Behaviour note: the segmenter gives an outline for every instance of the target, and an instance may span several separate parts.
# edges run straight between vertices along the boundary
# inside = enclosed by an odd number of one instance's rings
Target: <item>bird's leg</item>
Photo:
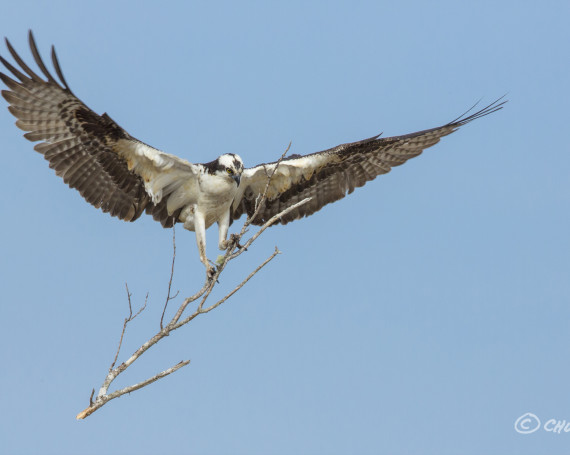
[[[205,265],[208,278],[211,278],[215,273],[215,267],[212,266],[209,261],[206,254],[206,239],[205,220],[203,215],[199,212],[195,212],[194,217],[194,228],[196,235],[196,239],[201,262]]]
[[[226,250],[229,248],[233,249],[237,248],[239,249],[244,248],[239,243],[239,236],[236,234],[231,234],[229,239],[227,239],[227,235],[229,227],[230,215],[229,211],[222,216],[218,222],[219,230],[219,250]]]
[[[220,250],[227,250],[231,245],[231,241],[227,241],[227,235],[229,227],[230,221],[230,211],[225,212],[218,221],[219,235],[219,246],[218,244]]]

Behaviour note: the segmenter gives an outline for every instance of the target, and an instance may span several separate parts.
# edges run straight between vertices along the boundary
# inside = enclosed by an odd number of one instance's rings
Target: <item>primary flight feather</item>
[[[210,274],[213,270],[206,256],[205,230],[217,221],[219,229],[219,249],[228,249],[227,233],[231,222],[244,214],[254,215],[256,201],[266,188],[268,174],[274,173],[268,188],[266,203],[252,223],[262,224],[288,207],[308,197],[310,201],[283,216],[279,222],[283,224],[310,215],[329,203],[339,200],[367,182],[418,155],[461,126],[500,109],[505,102],[497,101],[470,115],[464,115],[445,125],[401,136],[382,138],[377,136],[304,156],[294,155],[281,161],[245,168],[240,157],[232,153],[224,154],[209,163],[195,164],[156,149],[132,137],[106,114],[98,115],[73,94],[64,77],[53,46],[51,57],[58,81],[49,71],[40,56],[31,30],[29,42],[33,57],[45,80],[31,69],[16,52],[7,39],[6,45],[18,68],[0,56],[0,60],[13,76],[0,73],[0,77],[8,88],[1,93],[9,104],[8,110],[17,118],[16,125],[27,133],[23,136],[32,141],[40,141],[34,148],[49,161],[49,166],[71,187],[77,189],[90,204],[125,221],[135,221],[144,211],[167,228],[177,223],[183,223],[184,228],[195,232],[201,260]]]

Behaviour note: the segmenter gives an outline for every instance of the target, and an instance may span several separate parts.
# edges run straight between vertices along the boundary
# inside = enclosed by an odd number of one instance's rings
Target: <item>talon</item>
[[[208,265],[206,269],[207,280],[212,280],[217,271],[215,267]]]
[[[236,248],[240,249],[244,249],[244,248],[239,242],[239,236],[236,234],[231,234],[230,237],[230,241],[234,246]],[[247,251],[247,249],[244,250]]]

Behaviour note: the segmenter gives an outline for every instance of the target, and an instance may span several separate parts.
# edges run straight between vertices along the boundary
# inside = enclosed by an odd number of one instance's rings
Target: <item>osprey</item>
[[[329,203],[339,200],[367,182],[418,155],[461,126],[500,109],[504,103],[499,100],[470,115],[465,114],[442,126],[401,136],[382,138],[376,136],[304,156],[293,155],[281,161],[245,168],[242,159],[237,154],[227,153],[208,163],[195,164],[152,147],[131,136],[105,113],[99,116],[72,93],[64,77],[53,46],[51,56],[58,81],[49,71],[41,58],[30,30],[29,43],[33,57],[45,79],[37,75],[20,57],[6,38],[6,45],[19,69],[0,56],[1,61],[15,79],[0,72],[0,77],[9,89],[1,92],[9,104],[8,110],[17,118],[16,125],[27,133],[23,136],[31,141],[42,141],[33,147],[49,162],[49,166],[72,188],[77,190],[88,203],[125,221],[135,221],[144,211],[167,228],[182,222],[185,229],[195,232],[201,262],[205,265],[209,275],[214,271],[206,256],[206,229],[216,222],[219,230],[219,248],[224,250],[232,246],[226,235],[231,222],[245,213],[250,216],[254,214],[256,201],[266,188],[269,174],[275,171],[268,187],[265,205],[252,222],[261,225],[288,207],[308,197],[310,201],[280,218],[282,224],[313,214]]]

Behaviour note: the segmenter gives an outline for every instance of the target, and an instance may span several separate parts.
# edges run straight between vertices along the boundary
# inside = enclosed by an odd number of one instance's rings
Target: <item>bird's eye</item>
[[[228,168],[226,168],[226,172],[230,175],[232,175],[234,173],[232,169]]]

